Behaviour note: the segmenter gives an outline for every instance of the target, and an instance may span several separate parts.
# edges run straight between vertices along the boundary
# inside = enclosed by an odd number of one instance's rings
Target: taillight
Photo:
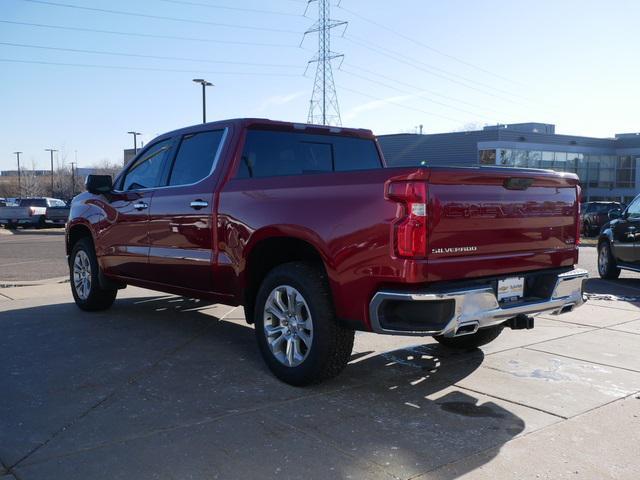
[[[580,185],[576,185],[576,195],[577,207],[576,211],[575,230],[575,244],[578,245],[580,244],[581,228],[581,189]]]
[[[388,183],[385,194],[386,198],[402,205],[400,216],[393,224],[394,241],[395,251],[398,256],[414,258],[419,257],[425,257],[427,253],[427,187],[425,181],[393,181]]]

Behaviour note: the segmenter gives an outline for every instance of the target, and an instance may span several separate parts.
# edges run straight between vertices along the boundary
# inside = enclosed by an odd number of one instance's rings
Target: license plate
[[[512,277],[504,279],[498,281],[497,296],[499,301],[511,299],[511,300],[516,299],[523,297],[524,289],[524,277]]]

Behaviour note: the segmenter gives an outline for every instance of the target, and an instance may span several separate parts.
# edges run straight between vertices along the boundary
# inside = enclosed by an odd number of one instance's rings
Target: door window
[[[217,157],[224,130],[217,130],[215,131],[208,131],[185,135],[182,139],[169,179],[169,186],[184,185],[196,183],[209,175],[215,167],[214,163]]]
[[[634,219],[640,219],[640,197],[636,197],[636,198],[627,209],[627,218]]]
[[[159,187],[161,185],[163,168],[172,146],[172,139],[168,139],[155,144],[145,151],[131,166],[128,170],[122,182],[122,191]]]

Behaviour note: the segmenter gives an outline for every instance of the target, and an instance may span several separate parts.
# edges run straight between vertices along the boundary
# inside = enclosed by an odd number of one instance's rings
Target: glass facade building
[[[501,149],[484,149],[479,151],[479,164],[484,165],[494,165],[512,167],[547,169],[558,171],[574,173],[578,175],[581,181],[585,196],[589,196],[590,191],[595,189],[599,192],[589,200],[621,200],[626,204],[635,196],[636,188],[636,165],[640,160],[640,155],[606,155],[560,151],[499,148]],[[635,193],[631,195],[625,195],[630,188]],[[603,188],[611,193],[602,193]]]
[[[493,165],[508,167],[535,168],[575,173],[580,177],[584,200],[615,200],[627,203],[640,192],[640,176],[636,173],[640,165],[640,134],[619,134],[612,138],[603,139],[555,134],[555,126],[550,124],[528,123],[524,124],[491,126],[478,131],[425,135],[402,134],[398,135],[383,135],[378,138],[388,164],[395,165]]]

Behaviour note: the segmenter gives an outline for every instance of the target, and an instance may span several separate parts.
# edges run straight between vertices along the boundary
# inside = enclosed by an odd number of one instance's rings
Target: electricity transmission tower
[[[343,55],[331,51],[330,42],[331,30],[340,26],[346,26],[348,22],[330,19],[330,0],[308,0],[307,7],[314,2],[318,2],[319,14],[317,22],[304,34],[303,41],[307,34],[318,32],[318,51],[315,57],[308,62],[307,69],[312,62],[317,64],[315,79],[308,117],[308,123],[341,126],[340,111],[334,81],[332,67],[332,61],[337,58],[343,58]]]

